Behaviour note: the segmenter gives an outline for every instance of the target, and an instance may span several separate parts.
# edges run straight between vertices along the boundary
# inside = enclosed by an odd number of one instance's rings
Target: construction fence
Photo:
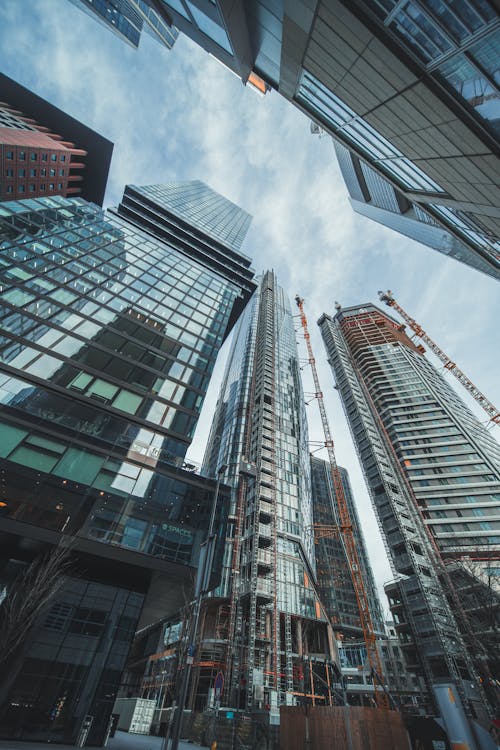
[[[401,714],[395,711],[368,707],[320,706],[307,705],[298,707],[283,706],[280,710],[280,750],[410,750],[411,746],[409,736],[405,727]]]

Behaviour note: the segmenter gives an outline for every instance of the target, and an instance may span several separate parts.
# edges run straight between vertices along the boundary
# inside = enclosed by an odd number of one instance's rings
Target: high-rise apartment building
[[[203,467],[207,476],[219,476],[232,490],[222,581],[211,600],[205,602],[206,613],[197,653],[203,654],[200,665],[195,664],[194,691],[199,708],[204,706],[218,670],[223,670],[226,679],[223,705],[260,709],[269,707],[272,724],[279,722],[279,705],[297,703],[297,694],[316,692],[327,705],[333,696],[324,688],[333,682],[334,656],[333,634],[317,592],[315,566],[311,486],[307,424],[293,320],[289,302],[272,271],[262,275],[257,292],[246,309],[236,329],[216,409]]]
[[[177,39],[178,33],[177,29],[162,16],[155,8],[153,4],[149,4],[146,0],[70,0],[74,5],[82,10],[106,27],[131,46],[137,48],[139,44],[142,32],[146,31],[149,35],[168,49],[171,49]]]
[[[63,587],[40,613],[22,648],[2,671],[0,736],[71,743],[89,728],[88,744],[102,744],[134,631],[178,609],[192,590],[192,580],[210,515],[216,483],[182,469],[219,348],[254,289],[249,259],[237,251],[251,217],[200,183],[139,188],[127,187],[121,205],[108,213],[78,198],[43,198],[0,204],[2,334],[0,372],[0,455],[2,483],[0,577],[4,597],[15,587],[16,574],[49,550],[70,545],[71,564]],[[218,550],[212,573],[220,571],[228,497],[224,488],[219,488],[217,527]],[[198,193],[198,218],[193,216]]]
[[[343,542],[336,528],[339,523],[339,512],[329,463],[311,455],[311,466],[313,509],[313,518],[315,526],[315,547],[318,585],[321,598],[338,639],[344,640],[363,639],[363,633],[359,616],[359,608]],[[341,467],[339,469],[353,530],[358,558],[363,569],[364,584],[370,606],[370,612],[375,631],[380,639],[386,636],[385,627],[371,567],[368,557],[364,538],[355,504],[347,471]]]
[[[403,326],[371,304],[340,309],[333,318],[323,314],[319,323],[327,352],[376,511],[398,581],[398,589],[409,626],[405,650],[411,667],[419,663],[441,710],[445,712],[441,687],[447,683],[455,685],[466,708],[473,697],[469,691],[475,679],[471,670],[472,662],[459,635],[460,611],[452,612],[446,597],[449,592],[443,585],[441,558],[477,557],[487,569],[498,556],[500,521],[499,448],[493,439],[405,332]]]
[[[113,144],[89,128],[6,76],[0,74],[0,201],[10,201],[60,195],[66,197],[79,196],[102,205],[113,147]]]
[[[462,260],[500,279],[500,191],[497,178],[499,170],[500,75],[499,71],[500,19],[495,4],[486,0],[310,0],[161,0],[163,15],[247,82],[264,92],[270,87],[278,91],[392,185],[411,204],[456,239]]]

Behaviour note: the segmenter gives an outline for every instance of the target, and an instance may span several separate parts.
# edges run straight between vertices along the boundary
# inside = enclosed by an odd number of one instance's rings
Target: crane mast
[[[395,300],[390,289],[385,293],[379,290],[378,295],[380,300],[390,307],[395,308],[411,329],[420,339],[426,343],[429,348],[439,359],[443,363],[444,367],[452,373],[462,384],[472,396],[481,406],[488,415],[489,420],[495,424],[500,424],[500,410],[496,408],[474,384],[427,334],[423,328],[412,318],[408,314]]]
[[[297,295],[295,300],[300,312],[300,319],[314,382],[315,394],[319,408],[325,440],[324,444],[328,452],[332,482],[338,506],[339,532],[343,541],[358,607],[361,625],[366,648],[368,661],[374,678],[374,686],[377,681],[382,690],[375,689],[374,693],[377,706],[381,708],[390,709],[389,699],[385,691],[381,661],[376,646],[376,637],[371,616],[370,609],[353,531],[353,527],[339,469],[336,460],[333,440],[329,425],[309,334],[307,320],[304,311],[304,300]]]

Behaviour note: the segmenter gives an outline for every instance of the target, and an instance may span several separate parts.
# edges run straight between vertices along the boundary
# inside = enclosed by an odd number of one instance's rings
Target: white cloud
[[[125,182],[143,184],[200,178],[254,215],[254,220],[243,250],[253,258],[256,271],[272,266],[292,297],[297,292],[305,297],[312,338],[336,443],[339,462],[349,470],[378,582],[388,578],[390,574],[361,473],[315,323],[322,311],[331,312],[336,298],[345,306],[376,299],[376,290],[392,288],[399,300],[493,400],[498,399],[497,360],[500,301],[494,281],[352,212],[329,139],[311,136],[307,118],[273,91],[261,99],[188,39],[181,36],[170,53],[144,34],[138,51],[131,49],[94,20],[63,0],[13,0],[0,6],[0,40],[4,49],[16,52],[5,56],[4,72],[53,102],[115,142],[115,146],[106,204],[117,204]],[[215,378],[191,454],[199,460],[218,392]],[[311,416],[311,437],[321,439],[318,417]]]

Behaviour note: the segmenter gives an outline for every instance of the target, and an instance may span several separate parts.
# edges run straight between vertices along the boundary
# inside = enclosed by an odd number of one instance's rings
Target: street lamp
[[[226,470],[227,466],[223,465],[217,470],[217,481],[212,504],[211,513],[206,539],[201,545],[200,560],[196,585],[194,610],[190,619],[188,633],[188,644],[184,669],[174,724],[173,735],[170,750],[178,750],[183,716],[194,657],[201,607],[203,596],[208,590],[211,571],[215,548],[216,535],[213,533],[222,473]]]

